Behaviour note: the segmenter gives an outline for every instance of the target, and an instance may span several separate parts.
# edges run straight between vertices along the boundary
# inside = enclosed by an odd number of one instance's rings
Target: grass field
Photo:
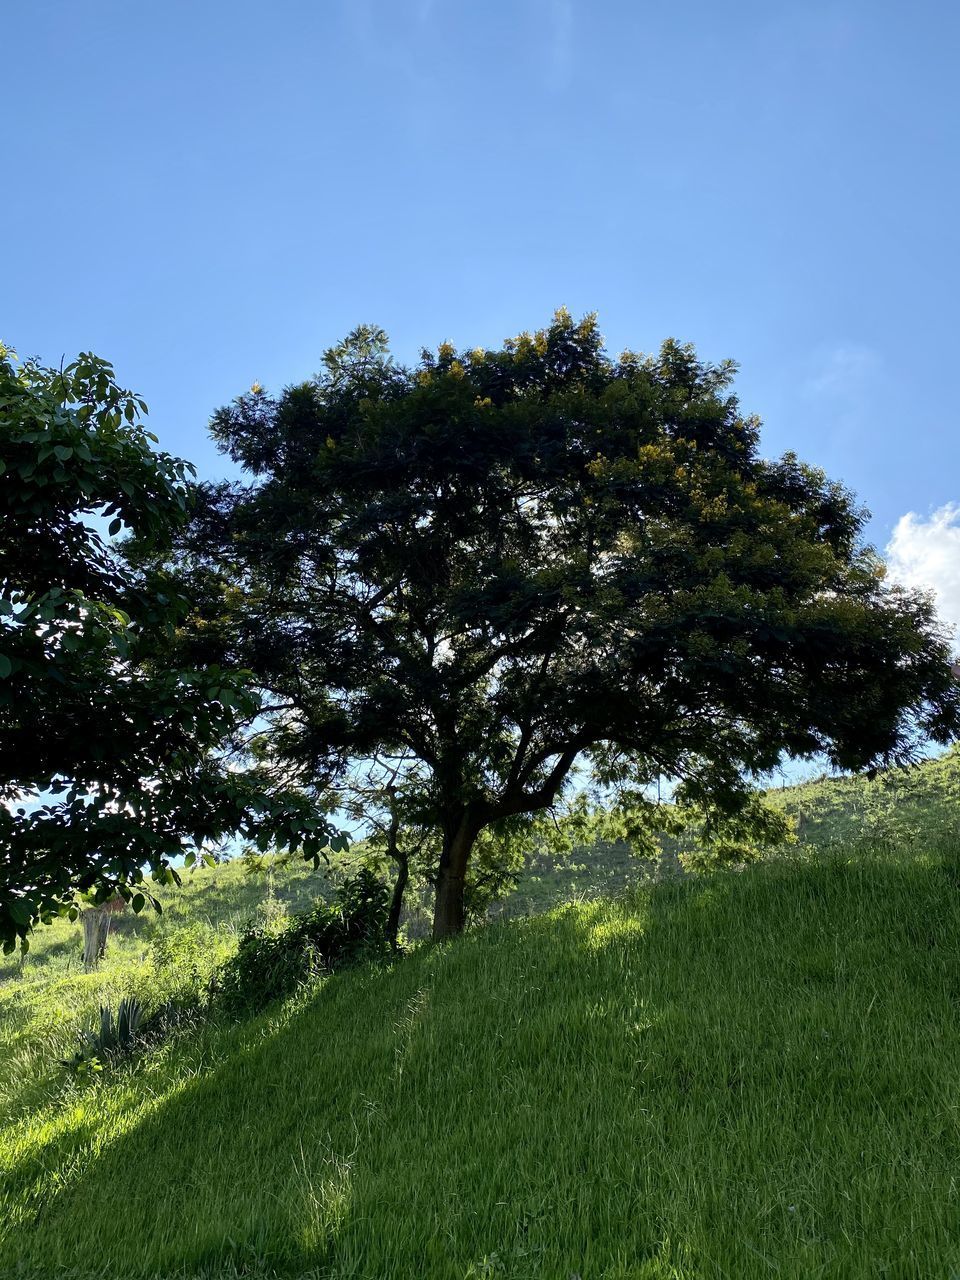
[[[233,1026],[210,1022],[127,1068],[80,1086],[45,1068],[36,1045],[8,1073],[0,1145],[0,1274],[20,1277],[297,1276],[375,1280],[484,1277],[679,1280],[707,1277],[952,1277],[960,1273],[960,892],[953,854],[929,849],[815,853],[732,873],[661,883],[622,899],[578,903],[535,918],[497,923],[443,948],[421,947],[389,968],[345,971],[255,1021]],[[31,990],[27,979],[4,985],[5,1006]]]

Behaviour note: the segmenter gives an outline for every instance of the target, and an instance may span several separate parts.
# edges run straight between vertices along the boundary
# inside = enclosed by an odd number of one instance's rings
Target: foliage
[[[142,1029],[144,1018],[144,1009],[136,997],[128,996],[121,1000],[115,1015],[110,1005],[100,1006],[98,1024],[91,1030],[80,1032],[80,1045],[72,1057],[63,1061],[63,1065],[76,1074],[84,1074],[106,1062],[113,1064],[132,1057],[142,1044]]]
[[[951,1109],[960,1058],[960,898],[935,851],[850,849],[699,877],[476,932],[448,947],[420,949],[385,970],[344,969],[299,1005],[275,1006],[258,1018],[226,1026],[214,1022],[146,1057],[137,1072],[101,1075],[94,1097],[68,1087],[0,1111],[0,1272],[23,1280],[155,1277],[375,1276],[384,1280],[455,1280],[498,1264],[506,1276],[662,1280],[696,1277],[875,1280],[875,1276],[946,1277],[960,1266],[960,1222],[956,1210],[957,1131]]]
[[[559,804],[586,768],[618,806],[620,792],[638,804],[661,776],[678,784],[677,801],[696,808],[734,810],[748,795],[744,775],[766,772],[787,755],[823,754],[837,767],[856,768],[912,758],[926,734],[945,742],[960,724],[960,700],[931,601],[886,583],[880,560],[861,540],[865,516],[842,487],[793,457],[761,458],[758,420],[743,415],[730,388],[735,366],[703,364],[691,348],[668,340],[656,356],[607,357],[595,322],[559,312],[547,328],[494,349],[457,352],[446,343],[410,370],[390,362],[382,333],[364,328],[327,355],[323,373],[272,398],[259,386],[213,416],[213,437],[246,474],[246,482],[207,487],[177,561],[203,603],[184,649],[207,660],[254,669],[266,695],[261,757],[321,796],[373,757],[399,765],[410,829],[432,833],[424,849],[436,887],[435,934],[462,928],[473,847],[485,828]]]
[[[688,870],[704,870],[712,867],[743,866],[776,852],[781,854],[796,844],[795,822],[786,812],[769,804],[762,793],[755,793],[743,807],[735,813],[707,812],[703,820],[684,830],[681,839],[680,861]]]
[[[126,530],[142,561],[163,551],[190,508],[192,467],[152,447],[157,441],[141,424],[144,400],[117,385],[111,365],[87,353],[63,369],[48,369],[0,347],[0,939],[8,950],[38,922],[75,906],[78,891],[101,903],[119,892],[138,912],[153,896],[144,880],[145,867],[159,885],[179,880],[173,859],[209,856],[209,845],[237,829],[263,842],[298,846],[311,858],[333,842],[333,831],[303,794],[267,785],[255,769],[244,768],[237,735],[260,705],[246,672],[209,663],[175,664],[165,656],[193,602],[169,575],[141,568],[111,540]],[[226,768],[223,749],[233,743],[239,754]]]
[[[223,924],[218,930],[210,921],[194,921],[160,930],[152,943],[150,956],[152,975],[147,991],[149,1003],[148,1033],[152,1041],[162,1041],[170,1035],[190,1028],[211,1013],[212,994],[220,966],[233,952],[237,934],[224,933]]]
[[[338,890],[334,904],[318,901],[309,912],[250,928],[242,934],[236,953],[227,960],[216,978],[216,994],[219,1002],[229,1014],[240,1017],[261,1010],[273,1001],[291,994],[316,974],[330,971],[353,961],[382,954],[387,948],[388,893],[382,881],[364,867],[354,877],[348,878]]]

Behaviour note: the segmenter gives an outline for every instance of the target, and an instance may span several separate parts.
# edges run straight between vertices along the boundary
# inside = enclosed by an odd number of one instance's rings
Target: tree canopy
[[[594,317],[577,322],[562,310],[548,327],[492,349],[425,351],[414,369],[392,363],[382,331],[364,326],[326,356],[322,373],[273,397],[257,385],[211,420],[216,442],[247,472],[245,481],[206,487],[182,552],[206,601],[192,644],[209,660],[252,668],[268,699],[260,750],[300,785],[322,791],[358,761],[377,759],[401,764],[409,821],[436,832],[436,937],[458,931],[464,922],[464,883],[479,833],[554,804],[579,767],[640,799],[652,779],[673,779],[678,803],[729,813],[746,801],[749,779],[788,757],[824,756],[838,769],[912,760],[924,738],[946,741],[957,731],[960,713],[947,647],[929,599],[889,584],[879,557],[862,541],[866,515],[846,489],[791,454],[770,461],[759,453],[759,420],[743,414],[731,389],[735,365],[702,363],[691,347],[667,340],[656,355],[607,356]]]
[[[173,859],[200,855],[206,844],[236,830],[260,841],[299,845],[315,855],[334,834],[305,794],[278,788],[228,753],[244,723],[255,716],[260,701],[244,670],[225,671],[214,664],[172,665],[167,656],[191,602],[170,575],[139,569],[112,541],[123,530],[134,536],[142,559],[161,554],[191,506],[191,467],[153,448],[156,441],[140,424],[145,402],[116,383],[111,365],[87,353],[65,368],[50,370],[0,347],[0,938],[8,949],[39,920],[71,907],[79,890],[104,900],[118,891],[139,909],[150,895],[143,880],[145,867],[161,880],[176,876]]]

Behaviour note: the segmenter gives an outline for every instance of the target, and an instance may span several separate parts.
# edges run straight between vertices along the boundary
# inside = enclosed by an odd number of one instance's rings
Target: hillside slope
[[[960,893],[954,860],[919,856],[890,859],[828,856],[649,887],[620,902],[596,901],[484,929],[444,948],[423,948],[388,969],[345,972],[260,1020],[232,1027],[210,1024],[113,1077],[85,1086],[29,1085],[11,1098],[0,1138],[0,1274],[27,1277],[313,1276],[316,1280],[462,1280],[471,1277],[691,1280],[709,1277],[909,1277],[944,1280],[960,1271],[960,1119]]]
[[[960,839],[960,745],[908,769],[892,769],[878,772],[872,780],[864,775],[829,777],[768,793],[771,802],[782,806],[798,820],[798,835],[805,842],[820,845],[831,842],[848,843],[856,839],[877,837],[902,842],[916,842]]]
[[[302,910],[317,896],[331,893],[328,876],[298,859],[284,860],[268,857],[262,858],[263,871],[253,872],[241,858],[209,867],[199,866],[183,874],[182,888],[150,886],[162,904],[161,915],[148,906],[138,916],[128,910],[112,918],[104,971],[125,971],[141,962],[160,939],[184,929],[210,934],[210,941],[239,930],[267,910]],[[0,982],[16,977],[51,979],[81,972],[82,926],[61,917],[33,932],[29,953],[0,956]]]

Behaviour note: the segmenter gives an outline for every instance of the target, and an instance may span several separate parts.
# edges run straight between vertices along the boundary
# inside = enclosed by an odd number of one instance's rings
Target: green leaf
[[[54,452],[57,458],[62,461],[66,461],[73,456],[73,448],[69,446],[59,445],[54,447]]]
[[[18,900],[13,900],[9,905],[8,909],[10,915],[16,923],[25,926],[29,926],[32,918],[32,912],[25,902]]]
[[[10,660],[6,655],[0,654],[0,678],[6,678],[11,674],[12,668],[12,664]]]
[[[146,900],[144,894],[138,892],[133,898],[131,902],[131,908],[135,914],[139,914],[143,909]]]
[[[122,521],[119,517],[115,517],[110,523],[108,531],[110,536],[114,536],[119,532],[122,527]]]

